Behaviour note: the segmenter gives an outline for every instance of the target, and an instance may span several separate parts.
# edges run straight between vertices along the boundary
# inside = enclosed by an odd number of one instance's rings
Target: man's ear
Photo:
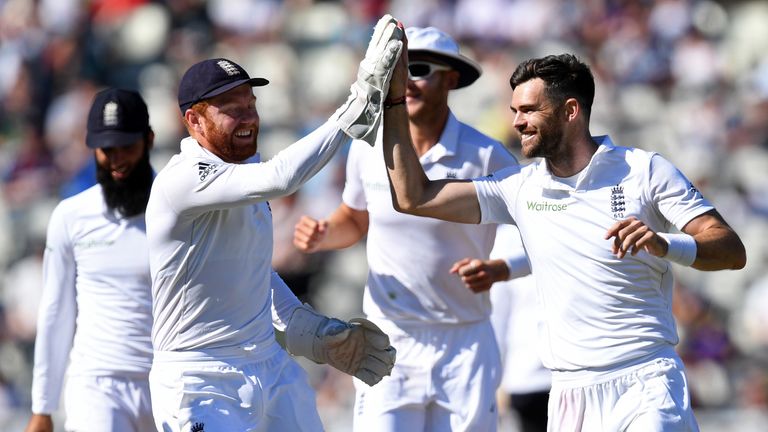
[[[455,89],[458,85],[460,75],[458,71],[452,70],[448,71],[445,75],[445,81],[448,88],[452,90]]]
[[[201,131],[201,118],[200,114],[196,111],[190,108],[185,111],[184,116],[185,121],[190,129],[198,133]]]
[[[147,146],[147,150],[151,150],[153,148],[155,135],[154,131],[150,128],[146,136]]]
[[[581,108],[578,102],[575,98],[568,98],[565,102],[564,106],[565,110],[566,120],[569,121],[573,121],[580,115]]]

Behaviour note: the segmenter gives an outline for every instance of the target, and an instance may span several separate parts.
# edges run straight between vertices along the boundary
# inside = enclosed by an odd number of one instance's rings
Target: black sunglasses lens
[[[426,64],[412,64],[408,66],[409,72],[412,77],[420,77],[429,75],[431,69],[430,65]]]

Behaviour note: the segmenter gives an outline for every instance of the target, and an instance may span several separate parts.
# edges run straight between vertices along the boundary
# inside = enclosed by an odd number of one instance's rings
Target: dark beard
[[[125,181],[115,181],[112,177],[109,169],[101,167],[97,162],[97,179],[99,184],[101,184],[105,201],[109,209],[116,210],[125,217],[131,217],[144,213],[146,208],[154,175],[149,160],[149,152],[145,149],[143,157],[136,165]]]
[[[551,126],[545,129],[540,129],[540,140],[537,146],[525,154],[522,155],[527,158],[533,158],[538,157],[547,158],[556,156],[561,150],[564,133],[562,127]]]

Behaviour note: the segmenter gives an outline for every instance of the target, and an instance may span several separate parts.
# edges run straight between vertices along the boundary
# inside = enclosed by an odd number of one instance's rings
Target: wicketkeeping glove
[[[318,363],[326,363],[346,373],[354,376],[371,386],[377,383],[385,376],[390,374],[395,361],[396,351],[390,344],[389,337],[370,321],[362,318],[355,318],[347,322],[321,315],[313,311],[309,305],[294,310],[285,332],[286,349],[293,355],[303,356]]]
[[[364,140],[373,146],[375,142],[377,129],[381,121],[383,104],[389,89],[389,85],[395,65],[402,51],[404,31],[397,25],[398,21],[388,14],[378,21],[364,58],[361,62],[358,70],[357,79],[350,88],[351,93],[347,100],[334,114],[331,118],[336,120],[343,131],[352,138]]]

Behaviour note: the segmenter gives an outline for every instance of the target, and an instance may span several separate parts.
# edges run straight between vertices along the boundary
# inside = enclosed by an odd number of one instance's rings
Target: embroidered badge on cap
[[[240,73],[236,66],[226,60],[221,60],[216,63],[230,76],[237,75]]]
[[[116,126],[118,123],[118,105],[115,101],[111,101],[104,105],[103,112],[103,122],[104,126]]]

